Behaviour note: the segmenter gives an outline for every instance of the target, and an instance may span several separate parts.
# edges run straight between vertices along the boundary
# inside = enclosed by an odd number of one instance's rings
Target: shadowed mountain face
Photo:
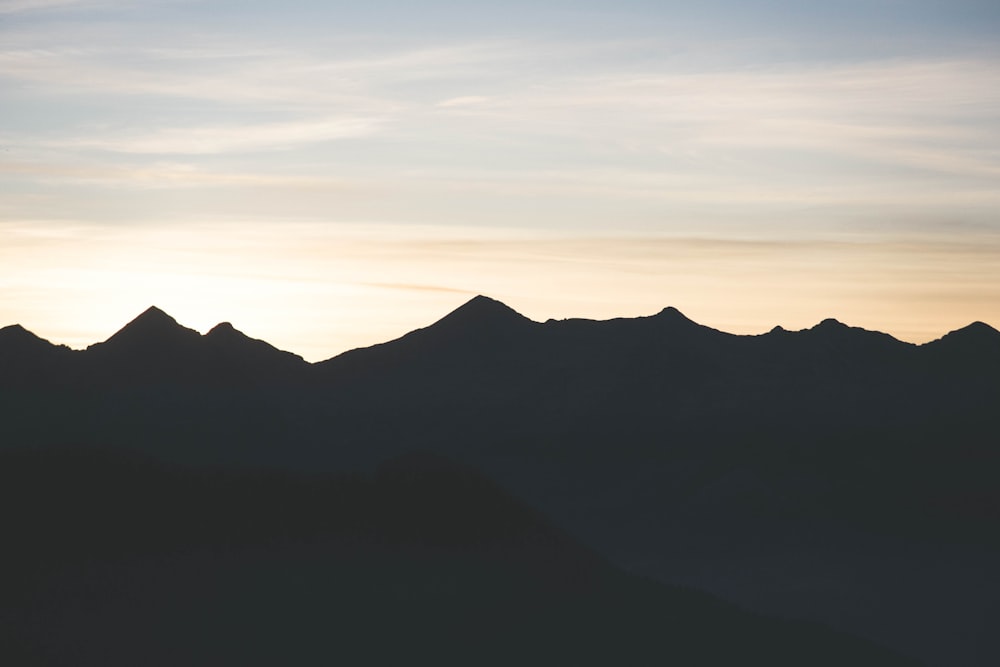
[[[93,454],[53,453],[0,456],[0,490],[5,506],[32,498],[6,525],[7,544],[0,611],[5,665],[260,665],[393,664],[411,660],[460,665],[638,664],[901,665],[916,664],[867,643],[815,627],[761,618],[692,591],[658,585],[618,572],[473,471],[424,454],[387,461],[374,476],[344,476],[212,473],[166,468],[137,459]]]
[[[70,364],[70,357],[74,353],[66,346],[56,346],[28,331],[19,325],[11,325],[0,329],[0,382],[8,386],[16,386],[23,383],[38,383],[50,386],[59,382]]]
[[[808,330],[739,337],[699,325],[671,307],[643,319],[530,321],[497,301],[480,296],[439,321],[391,342],[310,364],[222,324],[202,336],[152,308],[105,342],[80,352],[56,347],[14,326],[0,332],[0,434],[4,449],[98,448],[140,453],[162,462],[233,470],[366,471],[415,447],[476,467],[614,563],[659,580],[704,588],[748,607],[787,617],[814,619],[941,665],[993,665],[1000,659],[1000,644],[993,635],[1000,591],[989,565],[1000,555],[997,433],[1000,428],[1000,333],[979,322],[920,347],[828,319]]]
[[[20,360],[10,373],[0,377],[0,386],[32,385],[36,386],[73,385],[81,388],[178,385],[197,386],[242,386],[286,380],[301,376],[309,366],[301,357],[277,349],[265,342],[247,337],[227,323],[220,324],[204,335],[178,324],[172,317],[156,307],[152,306],[104,342],[92,345],[84,351],[72,351],[62,346],[56,347],[15,325],[0,331],[12,333],[0,337],[0,364],[6,359]],[[39,362],[57,358],[58,362]]]
[[[107,354],[111,350],[118,354],[139,358],[154,356],[165,353],[191,351],[201,337],[196,331],[181,326],[170,316],[154,306],[149,308],[103,343],[96,344],[90,348]]]

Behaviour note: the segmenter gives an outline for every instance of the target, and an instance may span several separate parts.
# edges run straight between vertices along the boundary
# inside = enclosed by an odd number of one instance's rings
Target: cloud
[[[55,89],[64,94],[142,95],[232,103],[275,102],[288,108],[347,103],[368,107],[383,107],[396,96],[387,87],[445,80],[471,80],[531,57],[515,43],[494,40],[429,47],[416,46],[406,49],[380,50],[362,56],[350,49],[342,51],[285,44],[273,47],[268,41],[211,33],[193,37],[187,24],[179,35],[168,27],[159,35],[156,26],[144,27],[142,41],[131,35],[135,28],[124,24],[115,29],[92,27],[92,34],[86,34],[86,27],[14,32],[0,56],[0,76]]]
[[[379,120],[366,118],[329,118],[282,123],[163,128],[146,133],[120,137],[84,138],[46,142],[49,147],[98,150],[125,153],[156,154],[187,154],[191,155],[289,149],[300,145],[367,136],[377,131]]]
[[[279,189],[342,184],[374,186],[380,195],[348,202],[335,196],[289,197],[284,209],[311,219],[395,220],[590,228],[610,224],[630,229],[699,229],[720,224],[762,224],[770,228],[827,228],[864,210],[870,218],[948,210],[958,219],[982,219],[1000,199],[995,183],[1000,174],[1000,61],[988,51],[957,58],[774,62],[762,57],[735,64],[732,52],[714,63],[690,56],[685,45],[659,41],[443,39],[436,44],[362,37],[272,39],[254,31],[196,35],[189,25],[162,28],[130,15],[145,31],[125,31],[126,23],[40,26],[18,29],[0,56],[0,76],[15,82],[3,92],[15,103],[6,108],[4,145],[15,147],[18,160],[1,167],[24,185],[34,176],[36,192],[55,181],[137,188],[201,187],[198,196],[166,203],[213,217],[273,217],[283,210]],[[126,216],[160,214],[164,198],[135,203]],[[80,195],[51,189],[41,203]],[[358,139],[340,150],[317,143]],[[249,153],[281,151],[279,158],[262,160]],[[79,204],[98,215],[96,197]],[[213,185],[228,191],[206,195]],[[247,197],[233,196],[243,186]]]
[[[0,162],[0,175],[60,185],[68,184],[122,187],[150,188],[231,187],[306,189],[321,189],[325,191],[345,191],[369,187],[363,180],[311,174],[280,174],[246,170],[208,169],[198,165],[180,162],[157,162],[138,166],[132,165],[56,162],[11,162]]]

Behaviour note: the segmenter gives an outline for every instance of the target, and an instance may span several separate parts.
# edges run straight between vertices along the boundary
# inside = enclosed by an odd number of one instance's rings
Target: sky
[[[314,361],[426,326],[478,293],[495,297],[533,319],[650,315],[671,304],[701,324],[740,334],[806,328],[828,317],[922,343],[979,319],[1000,328],[1000,4],[994,0],[662,1],[355,2],[146,0],[0,0],[0,325],[19,323],[46,339],[80,348],[105,339],[151,304],[202,333],[221,321]]]

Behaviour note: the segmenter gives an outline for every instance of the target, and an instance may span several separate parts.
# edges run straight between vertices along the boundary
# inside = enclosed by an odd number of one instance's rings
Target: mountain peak
[[[812,328],[814,330],[842,330],[850,328],[845,324],[834,318],[826,318]]]
[[[118,333],[133,329],[141,329],[149,331],[176,328],[180,326],[174,318],[156,306],[151,306],[131,321],[121,330]]]
[[[208,331],[205,336],[209,338],[221,337],[226,338],[238,337],[242,338],[247,336],[238,330],[229,322],[221,322]]]
[[[302,358],[292,353],[280,350],[265,341],[250,337],[234,327],[230,322],[220,322],[203,336],[203,341],[217,358],[222,359],[246,372],[258,373],[264,372],[265,376],[273,377],[275,372],[293,372],[307,363]]]
[[[989,325],[981,321],[976,321],[953,333],[964,332],[979,336],[988,336],[996,338],[1000,338],[1000,331]]]
[[[693,321],[672,305],[664,308],[653,317],[663,321],[686,323],[695,324]]]
[[[177,324],[176,320],[164,311],[154,305],[151,305],[136,318],[132,322],[147,321],[151,321],[168,322],[174,325]]]
[[[930,344],[943,343],[949,344],[976,345],[982,344],[989,345],[1000,345],[1000,331],[985,323],[980,321],[976,321],[966,326],[948,333],[946,335]]]
[[[156,306],[151,306],[100,345],[105,346],[132,348],[138,346],[144,347],[149,346],[155,347],[193,340],[201,336],[195,331],[182,326],[171,316]]]
[[[863,329],[852,327],[834,318],[827,318],[812,327],[803,331],[808,333],[813,334],[821,339],[832,340],[839,340],[843,339],[852,333],[857,334],[865,331]]]
[[[30,347],[35,348],[47,348],[56,346],[26,329],[21,324],[15,324],[0,328],[0,344],[7,346],[15,346],[15,349],[22,350]]]
[[[482,295],[478,295],[447,315],[432,326],[444,325],[480,328],[508,327],[532,322],[530,320],[505,304],[497,300]]]
[[[19,324],[14,324],[0,328],[0,338],[23,339],[38,338],[36,335],[29,331]]]
[[[466,311],[472,311],[481,313],[485,313],[489,312],[514,314],[518,317],[524,317],[502,302],[493,298],[482,295],[477,295],[458,308],[453,312]]]

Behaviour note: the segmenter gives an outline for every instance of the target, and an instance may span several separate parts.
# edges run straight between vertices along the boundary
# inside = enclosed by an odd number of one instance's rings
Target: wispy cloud
[[[48,147],[80,148],[127,153],[169,154],[212,154],[234,152],[289,149],[300,145],[367,136],[376,131],[380,121],[376,119],[347,117],[282,123],[184,127],[156,129],[148,132],[122,136],[91,137],[47,142]]]
[[[87,162],[8,162],[0,162],[0,176],[49,183],[57,186],[72,185],[110,186],[120,189],[130,187],[154,189],[203,187],[208,188],[215,187],[305,189],[321,189],[328,192],[342,191],[370,187],[364,180],[314,174],[284,174],[248,170],[240,171],[221,168],[210,169],[186,162],[158,162],[143,164],[138,166]]]
[[[382,289],[412,291],[425,292],[438,292],[471,295],[476,293],[465,289],[460,289],[451,287],[432,285],[426,285],[403,283],[360,283],[363,285]]]
[[[122,95],[144,95],[228,102],[279,102],[288,107],[344,102],[384,105],[387,97],[396,97],[385,86],[449,79],[473,79],[503,63],[523,61],[529,56],[515,44],[494,40],[429,47],[399,48],[363,56],[314,48],[268,47],[265,42],[246,41],[225,35],[205,34],[194,46],[176,47],[172,42],[189,36],[165,34],[159,44],[115,40],[109,45],[103,45],[100,31],[86,41],[62,32],[56,34],[24,35],[0,53],[0,76],[39,86],[57,87],[62,93]]]

